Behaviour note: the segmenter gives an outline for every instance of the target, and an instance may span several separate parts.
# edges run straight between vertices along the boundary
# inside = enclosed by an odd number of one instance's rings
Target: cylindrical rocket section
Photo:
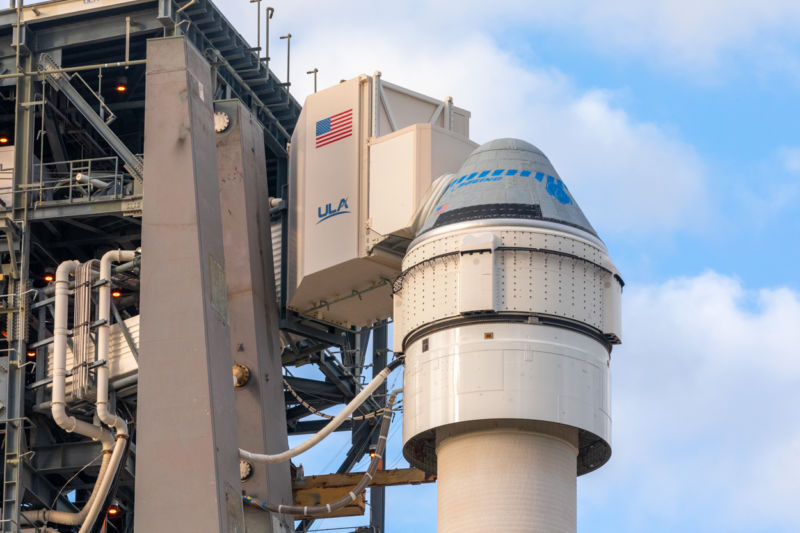
[[[502,531],[510,533],[527,533],[532,531],[531,524],[537,524],[535,531],[568,532],[576,530],[576,482],[577,430],[564,431],[560,437],[545,433],[539,433],[502,425],[497,428],[461,432],[454,435],[439,435],[436,449],[438,465],[438,489],[437,533],[460,533],[466,531]]]
[[[404,257],[403,272],[394,285],[395,346],[406,354],[403,436],[404,454],[412,465],[438,474],[439,533],[502,530],[522,531],[574,532],[576,527],[576,476],[597,469],[610,458],[610,425],[609,364],[612,345],[620,342],[620,305],[622,282],[602,243],[546,157],[538,149],[523,141],[503,139],[478,147],[432,203],[419,234]]]

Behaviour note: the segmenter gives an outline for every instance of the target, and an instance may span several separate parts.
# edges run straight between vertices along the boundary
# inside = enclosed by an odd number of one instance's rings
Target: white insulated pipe
[[[116,473],[120,466],[121,461],[125,451],[128,435],[118,433],[108,467],[99,485],[95,490],[99,496],[87,504],[88,510],[87,515],[78,533],[88,533],[96,521],[110,489]]]
[[[463,433],[452,436],[442,435],[437,440],[437,533],[481,533],[500,530],[510,533],[575,533],[577,525],[576,510],[576,485],[577,429],[572,428],[573,437],[562,438],[520,429],[494,428]]]
[[[304,442],[296,447],[280,453],[272,455],[254,453],[241,449],[239,450],[241,458],[252,461],[273,464],[287,461],[313,447],[334,431],[361,405],[378,389],[392,371],[403,363],[404,358],[400,357],[394,360],[385,368],[357,395],[320,431]]]
[[[56,272],[55,289],[53,376],[51,407],[52,416],[56,424],[68,432],[74,432],[100,441],[102,445],[103,457],[95,486],[89,499],[83,509],[76,513],[48,510],[27,511],[22,515],[31,522],[50,522],[68,525],[76,525],[84,523],[92,505],[105,499],[106,492],[101,491],[104,479],[114,476],[107,476],[113,457],[114,439],[109,431],[99,426],[82,421],[66,414],[66,353],[69,307],[69,277],[81,263],[77,261],[65,261],[60,264]]]
[[[104,442],[101,464],[96,483],[88,501],[80,511],[74,513],[70,512],[44,509],[23,512],[22,515],[26,522],[31,523],[39,522],[60,524],[67,525],[79,525],[83,523],[93,503],[97,498],[99,492],[98,487],[108,468],[112,454],[110,446],[107,450]]]
[[[104,323],[99,327],[97,337],[98,359],[106,362],[97,368],[97,392],[96,409],[98,417],[102,422],[116,430],[116,441],[106,474],[102,479],[96,492],[104,496],[97,498],[89,504],[86,518],[81,527],[80,533],[88,532],[96,520],[101,510],[116,473],[119,468],[126,446],[126,441],[129,436],[126,422],[120,416],[110,413],[108,400],[109,376],[107,359],[109,346],[110,318],[111,269],[113,262],[118,262],[132,261],[139,252],[131,250],[115,250],[105,253],[101,259],[100,270],[100,281],[104,283],[99,287],[98,310],[98,320]]]
[[[67,432],[74,432],[102,442],[104,447],[113,445],[113,438],[110,432],[99,426],[79,420],[66,414],[66,396],[65,392],[66,382],[66,350],[68,326],[69,288],[69,275],[81,264],[76,260],[62,262],[59,266],[56,273],[56,280],[54,329],[53,376],[51,410],[54,422]]]
[[[98,417],[102,422],[116,430],[117,438],[128,435],[127,424],[122,418],[109,412],[108,391],[109,387],[108,352],[109,348],[111,285],[111,270],[113,261],[117,263],[131,261],[136,258],[137,251],[131,250],[112,250],[102,256],[100,266],[100,280],[102,284],[99,289],[98,316],[98,321],[102,322],[97,332],[98,360],[107,361],[97,368],[97,393],[96,408]]]

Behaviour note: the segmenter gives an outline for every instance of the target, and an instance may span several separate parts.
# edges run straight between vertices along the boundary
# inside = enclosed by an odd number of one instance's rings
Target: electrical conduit
[[[328,423],[325,427],[312,437],[296,447],[278,454],[271,455],[254,453],[240,449],[240,457],[247,460],[272,464],[287,461],[313,447],[338,428],[357,408],[363,404],[386,379],[390,373],[404,363],[404,355],[395,359],[374,378],[354,399],[349,402],[341,412]]]
[[[360,493],[371,483],[381,461],[385,450],[389,427],[391,422],[392,407],[396,396],[403,389],[399,389],[392,392],[383,411],[382,423],[377,447],[367,470],[354,488],[341,498],[325,505],[307,506],[285,505],[276,505],[265,502],[259,502],[248,495],[243,496],[243,502],[270,512],[300,516],[322,516],[327,515],[346,506],[355,500]]]

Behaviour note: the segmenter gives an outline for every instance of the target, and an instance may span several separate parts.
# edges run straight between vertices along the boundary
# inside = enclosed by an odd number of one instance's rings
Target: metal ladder
[[[26,362],[25,344],[27,321],[28,282],[12,278],[9,282],[8,294],[1,297],[3,305],[1,310],[6,318],[6,332],[9,346],[6,351],[8,359],[8,394],[5,407],[6,419],[0,421],[5,423],[4,440],[4,455],[2,505],[2,514],[0,514],[0,533],[20,533],[20,506],[25,495],[21,482],[24,457],[30,453],[25,450],[25,436],[26,422],[31,422],[24,418],[25,367],[34,363]]]
[[[5,423],[4,439],[5,461],[3,469],[3,514],[0,522],[1,530],[17,533],[20,528],[18,503],[21,497],[20,477],[20,467],[24,457],[27,453],[21,453],[23,446],[23,440],[26,418],[14,418],[0,421]]]

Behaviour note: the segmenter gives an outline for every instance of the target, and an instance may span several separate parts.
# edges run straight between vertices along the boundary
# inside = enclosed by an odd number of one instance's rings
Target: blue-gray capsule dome
[[[420,234],[447,225],[474,220],[497,219],[522,219],[553,222],[580,229],[597,237],[596,233],[549,160],[540,149],[520,139],[504,138],[485,143],[472,152],[447,186],[422,226]]]

